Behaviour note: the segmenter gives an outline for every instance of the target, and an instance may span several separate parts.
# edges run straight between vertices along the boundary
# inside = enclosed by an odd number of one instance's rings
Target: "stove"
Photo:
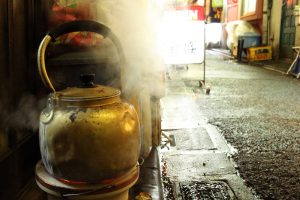
[[[101,181],[101,183],[78,183],[59,180],[48,173],[41,160],[36,165],[35,173],[36,175],[35,179],[37,184],[43,191],[47,193],[48,200],[71,199],[77,200],[81,199],[90,200],[128,200],[128,192],[131,187],[136,183],[139,177],[139,167],[138,165],[133,168],[123,175],[114,179],[109,180]]]

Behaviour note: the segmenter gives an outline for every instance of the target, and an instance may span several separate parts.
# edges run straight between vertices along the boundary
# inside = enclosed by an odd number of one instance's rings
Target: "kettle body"
[[[48,105],[42,112],[40,118],[39,136],[40,148],[43,162],[48,172],[56,177],[70,181],[79,182],[96,182],[100,180],[112,179],[125,173],[137,165],[140,149],[140,137],[139,122],[137,114],[133,106],[125,102],[122,102],[118,95],[95,100],[65,101],[56,94],[49,97]],[[105,87],[107,90],[112,88]]]

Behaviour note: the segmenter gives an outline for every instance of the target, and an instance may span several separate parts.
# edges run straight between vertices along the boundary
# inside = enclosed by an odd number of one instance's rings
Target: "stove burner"
[[[103,182],[100,184],[98,183],[94,184],[90,183],[82,184],[78,184],[59,180],[49,174],[41,161],[36,164],[36,181],[38,186],[50,196],[54,199],[59,199],[62,197],[83,196],[87,200],[91,199],[106,200],[128,200],[128,190],[135,184],[138,179],[139,175],[139,167],[137,166],[127,173],[120,177],[108,183]]]

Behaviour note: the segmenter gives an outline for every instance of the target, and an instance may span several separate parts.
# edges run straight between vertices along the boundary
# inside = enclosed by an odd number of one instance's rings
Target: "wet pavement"
[[[260,199],[300,199],[300,105],[300,89],[299,80],[289,76],[285,76],[275,70],[268,70],[262,66],[241,64],[222,56],[213,55],[209,51],[206,58],[207,75],[206,82],[212,89],[208,96],[199,86],[199,80],[203,80],[203,65],[190,65],[186,68],[171,69],[167,80],[166,95],[161,101],[162,113],[162,142],[161,147],[152,151],[151,155],[142,166],[141,177],[139,181],[131,191],[132,199],[144,191],[146,196],[150,194],[153,200],[187,200],[210,199],[214,200],[229,199],[251,200]],[[32,180],[33,186],[22,199],[47,199]]]
[[[199,78],[203,77],[196,68],[189,68],[188,70],[184,69],[174,69],[170,71],[170,78],[167,83],[166,97],[162,99],[161,103],[162,111],[162,144],[160,152],[161,158],[162,174],[164,194],[165,199],[250,199],[255,199],[250,189],[245,186],[242,179],[237,175],[238,173],[235,168],[235,164],[231,158],[235,150],[228,145],[222,136],[215,127],[209,124],[207,118],[199,108],[197,101],[204,94],[197,88],[187,86],[191,81],[198,82]],[[185,192],[192,190],[189,186],[193,183],[203,183],[210,184],[213,180],[219,184],[224,184],[229,188],[234,188],[235,192],[231,189],[226,193],[228,198],[224,194],[224,198],[220,196],[217,198],[218,193],[210,191],[207,196],[198,194],[198,195],[187,198]],[[185,191],[183,191],[181,185],[185,185]],[[210,186],[214,187],[214,183]]]
[[[300,171],[298,167],[300,163],[300,109],[297,104],[300,100],[300,82],[295,78],[255,65],[239,64],[234,61],[222,56],[213,55],[208,52],[206,60],[206,84],[210,85],[211,91],[210,95],[206,95],[204,91],[199,88],[199,80],[203,80],[203,65],[189,65],[188,69],[182,68],[169,70],[169,78],[167,82],[166,97],[162,99],[162,115],[163,143],[160,151],[161,159],[161,166],[164,194],[165,199],[284,199],[300,199]],[[190,197],[186,196],[186,191],[195,191],[196,185],[202,183],[214,185],[211,181],[215,181],[224,188],[230,188],[227,193],[210,191],[211,196],[204,198],[206,193],[199,194]],[[226,195],[220,196],[221,193]]]

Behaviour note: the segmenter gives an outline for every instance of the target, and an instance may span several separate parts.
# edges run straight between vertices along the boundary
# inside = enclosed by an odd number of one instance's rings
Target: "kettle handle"
[[[65,23],[59,26],[53,30],[48,33],[43,39],[38,49],[37,58],[37,62],[39,74],[45,86],[54,92],[56,92],[56,91],[51,82],[47,73],[45,63],[45,55],[46,49],[50,42],[55,42],[56,39],[61,35],[73,32],[82,31],[93,32],[97,33],[101,35],[105,38],[106,37],[110,38],[114,44],[117,48],[118,53],[120,57],[121,62],[125,62],[124,54],[122,50],[120,41],[118,39],[107,26],[95,21],[85,20],[75,20],[77,21],[73,21]]]

